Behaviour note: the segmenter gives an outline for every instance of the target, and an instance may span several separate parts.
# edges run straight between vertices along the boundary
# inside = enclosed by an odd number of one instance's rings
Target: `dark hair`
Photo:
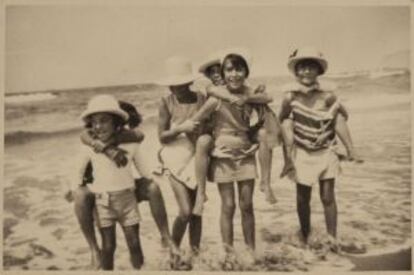
[[[222,63],[221,70],[221,74],[224,79],[224,66],[225,62],[229,61],[236,69],[243,68],[245,68],[246,72],[246,79],[249,75],[249,68],[246,61],[241,55],[235,54],[228,54],[224,59]]]
[[[222,65],[219,63],[215,63],[209,66],[205,69],[204,74],[207,76],[209,76],[211,73],[212,68],[216,66],[219,66],[220,70],[220,73],[222,69]]]
[[[301,60],[295,64],[295,74],[297,70],[297,68],[299,64],[308,63],[308,64],[311,63],[317,66],[319,75],[323,74],[324,72],[323,68],[322,67],[319,62],[314,59],[310,58],[306,58]]]
[[[132,129],[137,127],[141,124],[142,120],[142,116],[141,115],[137,110],[135,106],[127,102],[121,101],[119,101],[120,108],[126,112],[128,113],[129,117],[127,123],[130,129],[131,128]]]

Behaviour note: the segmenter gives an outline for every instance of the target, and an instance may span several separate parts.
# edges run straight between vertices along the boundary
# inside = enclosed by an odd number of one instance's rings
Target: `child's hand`
[[[98,153],[102,153],[105,149],[106,147],[104,143],[99,140],[96,140],[94,141],[92,146],[95,152]]]
[[[108,147],[105,151],[105,154],[112,160],[115,162],[118,168],[126,166],[128,164],[128,160],[126,156],[127,155],[127,151],[124,150],[116,147],[110,146],[112,147]]]
[[[246,155],[254,154],[257,150],[259,148],[259,144],[256,143],[254,144],[250,147],[247,149],[246,150],[242,149],[241,152]]]
[[[186,133],[190,133],[196,131],[197,128],[200,124],[200,122],[191,120],[187,120],[178,126],[180,132]]]
[[[67,202],[72,202],[74,199],[73,192],[72,190],[68,190],[65,194],[64,197]]]
[[[292,160],[286,160],[283,167],[281,172],[280,174],[280,178],[282,178],[286,176],[292,180],[296,182],[297,182],[297,178],[296,169]]]
[[[364,161],[359,155],[359,154],[354,151],[350,151],[349,153],[348,151],[347,160],[353,162],[354,162],[358,164],[363,163]]]
[[[246,103],[246,98],[242,97],[235,99],[230,101],[231,104],[241,107],[242,106]]]
[[[317,137],[315,142],[315,146],[322,146],[320,145],[324,144],[331,134],[331,132],[327,131],[321,134]]]
[[[265,92],[266,86],[262,84],[261,84],[259,85],[258,85],[254,91],[255,95],[257,93],[261,93]]]

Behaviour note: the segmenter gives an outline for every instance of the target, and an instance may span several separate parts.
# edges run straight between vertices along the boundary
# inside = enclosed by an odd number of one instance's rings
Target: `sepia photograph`
[[[49,270],[82,272],[91,271],[183,273],[236,272],[252,274],[293,273],[328,274],[389,271],[412,273],[412,177],[411,46],[411,1],[282,1],[259,0],[225,1],[184,0],[90,1],[16,1],[2,1],[4,49],[3,56],[3,146],[2,223],[3,227],[2,270],[24,274]]]

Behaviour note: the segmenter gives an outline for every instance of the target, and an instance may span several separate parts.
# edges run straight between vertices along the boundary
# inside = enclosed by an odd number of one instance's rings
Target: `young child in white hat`
[[[167,59],[165,64],[166,70],[166,76],[158,82],[159,84],[168,87],[170,94],[162,98],[159,110],[158,133],[162,147],[159,153],[159,159],[162,165],[162,172],[167,175],[178,204],[179,212],[173,224],[172,235],[176,246],[179,247],[187,227],[189,234],[190,247],[193,253],[197,254],[200,248],[202,217],[193,214],[194,205],[197,189],[197,183],[195,179],[194,159],[196,149],[195,145],[198,138],[202,132],[202,123],[198,122],[188,121],[203,105],[205,101],[205,96],[201,92],[193,91],[191,86],[196,77],[192,70],[192,65],[190,61],[185,58],[178,56],[174,56]],[[172,269],[191,269],[191,262],[180,262],[178,259],[172,263]]]
[[[104,155],[114,162],[119,168],[128,165],[127,152],[117,146],[120,144],[131,143],[138,143],[142,142],[144,135],[138,127],[143,119],[133,104],[119,100],[119,107],[128,114],[128,120],[112,139],[106,142],[102,142],[96,135],[89,122],[85,124],[86,129],[81,133],[81,140],[83,144],[94,149],[95,152]],[[97,243],[95,232],[93,212],[95,207],[95,198],[89,187],[93,184],[94,180],[92,163],[88,162],[84,174],[82,186],[76,189],[76,191],[66,195],[67,199],[74,200],[75,213],[80,225],[83,234],[89,245],[91,252],[91,269],[100,269],[100,249]],[[142,177],[135,179],[135,193],[137,202],[148,201],[151,212],[160,233],[163,246],[170,248],[172,254],[179,253],[172,239],[169,229],[165,203],[159,186],[154,180],[137,175]]]
[[[144,158],[138,143],[119,144],[120,149],[126,152],[127,163],[123,166],[119,166],[103,154],[96,152],[91,148],[82,144],[81,153],[78,162],[78,173],[71,189],[76,193],[77,188],[83,184],[83,178],[88,162],[92,164],[93,168],[94,182],[89,188],[95,196],[96,219],[102,238],[101,265],[104,270],[112,270],[114,266],[114,254],[116,246],[116,237],[115,230],[116,222],[120,223],[124,232],[131,256],[131,262],[134,268],[138,269],[142,266],[144,259],[139,237],[139,227],[140,217],[135,194],[135,185],[132,164],[142,176],[150,178],[150,174],[143,166]],[[120,108],[118,101],[114,97],[107,95],[99,95],[90,100],[87,108],[81,115],[82,120],[92,128],[96,138],[103,143],[107,143],[114,139],[128,119],[128,114]]]
[[[347,150],[349,160],[362,161],[355,152],[345,121],[348,115],[335,94],[332,85],[318,81],[318,77],[326,72],[328,65],[327,61],[319,51],[310,47],[294,50],[288,61],[288,67],[297,80],[284,86],[285,96],[281,105],[279,117],[281,121],[291,122],[290,138],[288,155],[293,154],[293,166],[284,168],[283,174],[288,174],[296,182],[297,198],[297,208],[303,239],[306,244],[310,231],[310,202],[312,186],[319,183],[320,195],[324,208],[328,234],[336,239],[337,211],[334,188],[339,169],[339,158],[336,152],[336,134],[340,137]]]

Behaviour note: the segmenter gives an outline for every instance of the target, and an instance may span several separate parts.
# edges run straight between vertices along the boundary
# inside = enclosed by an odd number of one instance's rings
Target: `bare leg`
[[[319,184],[320,184],[320,197],[323,204],[327,231],[332,237],[336,238],[337,228],[337,208],[334,189],[334,183],[335,183],[334,179],[329,179],[327,180],[321,180]]]
[[[102,266],[103,270],[113,270],[114,266],[114,254],[116,247],[116,230],[115,225],[113,226],[103,228],[99,228],[102,236]]]
[[[189,239],[190,245],[194,254],[198,254],[200,247],[201,238],[202,232],[202,218],[201,216],[192,214],[189,223]],[[193,206],[196,199],[197,193],[194,191],[190,191],[190,195],[192,204]],[[193,211],[194,213],[194,208]]]
[[[272,153],[272,149],[268,147],[267,138],[267,133],[265,129],[261,128],[258,132],[259,148],[258,152],[258,156],[260,167],[261,176],[260,187],[260,191],[264,192],[265,194],[266,201],[271,204],[275,204],[277,201],[270,186],[271,178]]]
[[[170,177],[170,182],[178,204],[179,208],[179,213],[174,222],[173,226],[172,237],[175,244],[178,248],[180,246],[183,236],[185,233],[188,224],[192,215],[192,204],[189,189],[181,183],[176,181],[173,177]]]
[[[244,238],[245,243],[250,249],[255,250],[255,221],[253,205],[254,180],[247,180],[238,182],[239,201],[239,205],[241,213],[241,217],[242,227]]]
[[[305,244],[307,243],[308,237],[310,233],[310,204],[311,194],[312,188],[308,186],[297,183],[296,185],[297,195],[297,211],[299,219],[301,230],[301,231]]]
[[[222,241],[224,245],[225,249],[229,250],[233,248],[233,238],[234,240],[233,231],[233,219],[235,211],[235,195],[234,186],[232,182],[228,183],[218,183],[218,187],[221,199],[221,206],[220,225],[221,231]]]
[[[163,246],[170,247],[173,253],[178,253],[177,249],[173,241],[169,230],[168,219],[165,206],[164,200],[160,189],[157,183],[149,179],[145,178],[141,178],[136,180],[136,193],[137,201],[140,202],[146,200],[148,200],[151,212],[161,236]]]
[[[132,266],[136,269],[140,269],[144,262],[144,258],[141,246],[139,232],[139,224],[123,227],[123,229],[126,240],[130,253],[130,258]]]
[[[101,265],[100,256],[100,250],[97,241],[95,231],[93,215],[95,200],[94,194],[90,192],[86,186],[80,186],[74,193],[74,202],[75,214],[77,218],[80,225],[81,230],[90,248],[91,254],[91,267],[94,269],[99,269]]]
[[[207,172],[209,161],[209,154],[211,147],[213,143],[212,137],[209,135],[202,135],[197,139],[195,157],[195,172],[197,184],[198,185],[197,190],[197,194],[193,211],[193,214],[201,216],[203,211],[203,205],[207,198],[205,189],[206,183]]]
[[[174,242],[177,247],[179,247],[186,230],[188,224],[189,226],[189,236],[190,244],[192,249],[198,251],[200,243],[201,235],[201,216],[196,216],[192,214],[194,204],[194,200],[196,195],[195,191],[188,188],[181,183],[176,181],[173,177],[170,177],[170,182],[176,198],[179,208],[179,214],[176,218],[173,225],[172,236]],[[179,255],[172,255],[172,260],[171,267],[174,269],[186,270],[190,270],[192,267],[191,263],[187,262],[180,262]]]

